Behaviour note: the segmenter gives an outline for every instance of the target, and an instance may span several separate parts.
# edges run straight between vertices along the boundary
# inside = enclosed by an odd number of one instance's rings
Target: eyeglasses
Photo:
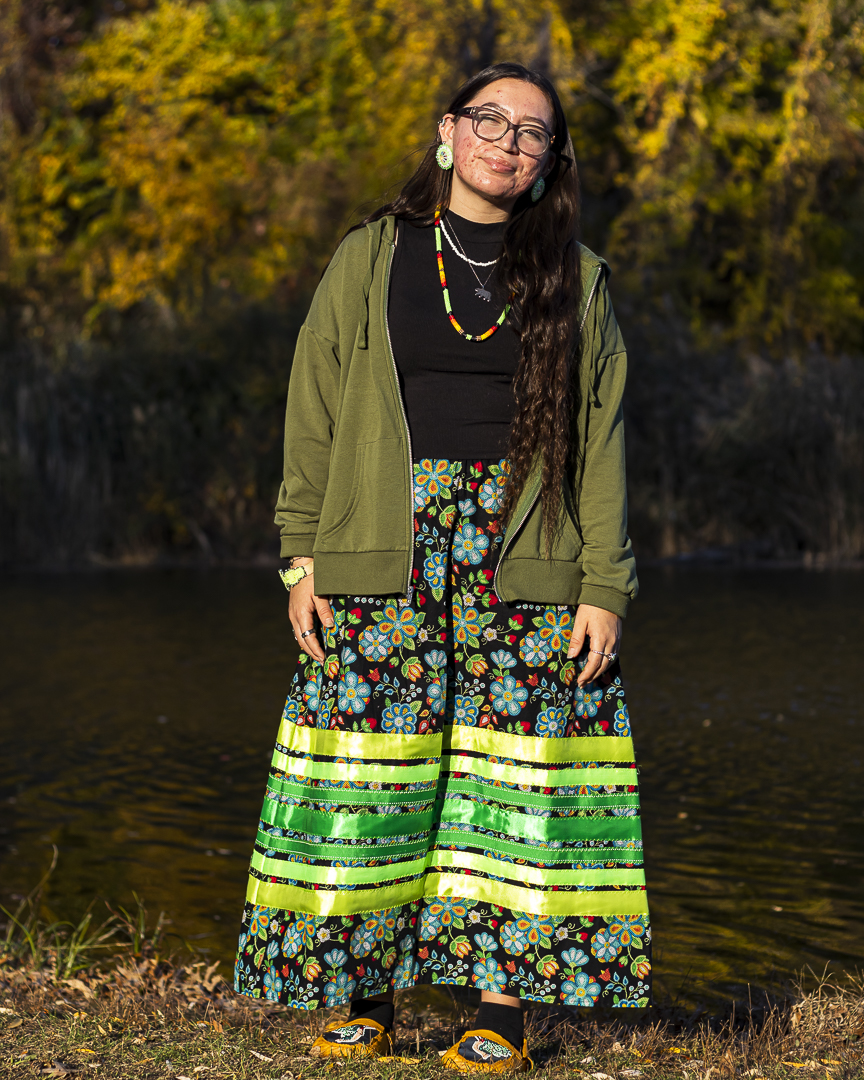
[[[485,141],[494,142],[504,138],[511,129],[515,132],[515,142],[519,151],[529,157],[539,158],[548,150],[554,138],[546,129],[535,124],[513,124],[503,114],[484,106],[472,106],[456,110],[453,115],[471,118],[474,134]]]

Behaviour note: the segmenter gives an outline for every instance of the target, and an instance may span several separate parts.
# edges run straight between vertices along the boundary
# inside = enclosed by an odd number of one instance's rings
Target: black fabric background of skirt
[[[333,597],[335,628],[324,632],[325,664],[302,657],[291,685],[275,747],[252,862],[235,969],[235,989],[301,1009],[336,1006],[357,998],[423,983],[467,985],[539,1002],[637,1007],[650,999],[650,929],[643,868],[637,780],[629,719],[616,663],[599,682],[579,689],[575,679],[587,656],[566,658],[574,611],[564,606],[501,603],[491,585],[501,538],[496,517],[507,461],[423,461],[415,463],[415,545],[412,598]]]

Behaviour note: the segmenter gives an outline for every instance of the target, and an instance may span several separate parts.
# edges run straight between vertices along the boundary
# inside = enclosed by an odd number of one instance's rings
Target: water
[[[649,893],[654,923],[658,996],[711,1005],[747,996],[747,985],[775,990],[804,967],[850,969],[864,963],[864,797],[861,782],[864,724],[856,677],[864,650],[864,576],[851,572],[671,570],[644,570],[643,591],[626,623],[622,655],[641,774]],[[95,896],[128,904],[137,892],[153,914],[165,909],[175,932],[230,966],[255,828],[273,742],[296,654],[287,618],[287,595],[273,570],[115,572],[102,575],[17,575],[0,579],[0,903],[29,891],[49,863],[54,843],[61,854],[46,897],[53,913],[75,918]]]

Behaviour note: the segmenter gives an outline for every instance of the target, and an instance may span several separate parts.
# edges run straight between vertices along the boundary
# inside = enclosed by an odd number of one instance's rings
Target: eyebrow
[[[531,116],[526,116],[519,123],[521,124],[529,121],[533,121],[543,127],[548,132],[549,130],[543,120],[539,118]],[[505,111],[499,104],[492,102],[488,102],[476,107],[479,108],[491,108],[506,115]]]

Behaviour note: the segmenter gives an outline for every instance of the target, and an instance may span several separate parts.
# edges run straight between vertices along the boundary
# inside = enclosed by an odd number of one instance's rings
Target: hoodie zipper
[[[517,525],[515,529],[508,528],[500,554],[493,579],[493,588],[499,602],[504,602],[498,590],[499,575],[504,556],[511,540],[519,531],[532,511],[540,495],[543,482],[536,492]],[[581,335],[601,275],[600,267],[598,266],[579,328]]]
[[[393,351],[389,325],[389,286],[391,269],[397,243],[393,240],[386,270],[384,286],[384,322],[397,395],[399,400],[406,435],[407,457],[407,473],[409,485],[408,544],[408,572],[406,586],[407,601],[410,605],[413,594],[412,580],[414,539],[413,530],[413,459],[411,439],[404,402],[399,385],[398,372]]]

